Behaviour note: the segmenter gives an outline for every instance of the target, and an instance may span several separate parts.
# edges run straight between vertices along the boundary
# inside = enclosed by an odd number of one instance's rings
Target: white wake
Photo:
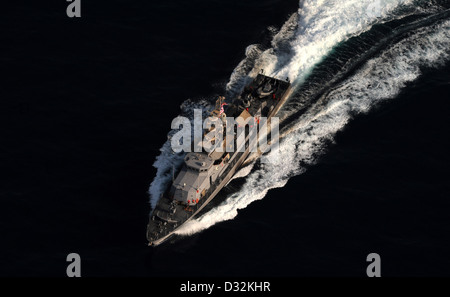
[[[270,189],[284,186],[290,177],[300,174],[305,170],[300,163],[313,164],[317,156],[321,154],[327,141],[332,140],[336,132],[342,129],[355,113],[366,112],[379,101],[395,97],[405,84],[416,79],[420,74],[419,67],[423,65],[432,66],[447,59],[450,39],[448,21],[438,26],[420,30],[385,51],[381,55],[370,60],[353,76],[342,83],[322,98],[307,112],[301,116],[280,144],[280,154],[268,154],[270,162],[262,164],[257,170],[242,170],[241,175],[248,175],[241,191],[231,195],[221,204],[207,213],[185,224],[177,233],[185,235],[201,231],[219,222],[232,219],[237,215],[238,210],[247,207],[251,202],[262,199]],[[298,14],[293,15],[273,38],[272,47],[266,50],[261,50],[255,45],[247,47],[247,57],[235,68],[226,89],[239,91],[259,69],[265,69],[265,73],[282,78],[289,77],[294,86],[298,86],[307,78],[314,66],[321,62],[336,46],[352,37],[357,36],[371,29],[373,25],[400,18],[415,11],[411,0],[339,0],[306,0],[301,3]],[[161,147],[161,154],[153,165],[157,168],[157,174],[150,186],[151,203],[153,207],[172,178],[171,170],[182,163],[184,155],[172,155],[169,140]],[[184,113],[200,104],[188,101],[182,109]],[[295,110],[286,110],[285,113],[295,113]],[[206,106],[204,101],[201,105]]]
[[[299,164],[313,164],[317,158],[322,152],[327,141],[332,141],[336,133],[343,128],[355,114],[367,112],[380,101],[394,98],[408,82],[415,81],[420,75],[420,66],[430,67],[440,65],[449,59],[450,53],[450,20],[436,27],[421,29],[413,35],[385,51],[380,56],[368,61],[363,68],[315,104],[327,103],[319,109],[311,108],[311,112],[302,115],[280,144],[280,154],[270,153],[268,156],[270,163],[261,164],[261,168],[251,173],[246,179],[241,191],[230,196],[221,204],[202,216],[185,224],[177,233],[185,235],[196,233],[209,227],[218,222],[232,219],[238,214],[238,210],[247,207],[251,202],[262,199],[270,189],[284,186],[290,177],[301,174],[306,169]]]

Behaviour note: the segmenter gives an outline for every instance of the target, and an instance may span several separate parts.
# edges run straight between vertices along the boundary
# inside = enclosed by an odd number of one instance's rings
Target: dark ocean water
[[[279,29],[298,8],[298,1],[263,0],[255,1],[135,1],[131,3],[116,0],[82,4],[82,18],[70,19],[65,15],[65,2],[23,4],[19,2],[2,17],[0,55],[2,73],[0,87],[0,120],[1,126],[0,159],[3,176],[0,189],[1,205],[0,229],[1,235],[0,276],[65,276],[67,254],[75,252],[82,256],[82,276],[365,276],[368,253],[376,252],[382,257],[382,276],[450,276],[450,216],[449,155],[450,64],[421,68],[422,75],[402,89],[395,99],[383,102],[365,114],[356,115],[325,149],[325,153],[301,175],[292,177],[284,187],[272,190],[262,199],[241,210],[236,218],[215,225],[203,231],[154,249],[146,247],[145,231],[150,210],[148,188],[156,173],[153,164],[167,138],[171,122],[180,112],[180,104],[189,98],[196,100],[221,94],[233,70],[243,58],[247,46],[254,43],[267,44],[271,38],[270,25]],[[383,32],[399,25],[401,20],[376,29]]]

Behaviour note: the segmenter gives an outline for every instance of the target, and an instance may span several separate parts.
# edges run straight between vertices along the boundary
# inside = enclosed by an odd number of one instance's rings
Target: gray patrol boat
[[[173,235],[182,225],[196,216],[219,192],[231,179],[250,154],[249,136],[247,132],[245,138],[244,149],[237,148],[232,152],[228,152],[225,148],[227,144],[224,140],[221,148],[210,151],[192,152],[186,153],[183,164],[177,173],[174,172],[174,179],[160,198],[151,213],[147,229],[147,238],[150,246],[159,245]],[[218,97],[215,108],[211,113],[210,119],[222,121],[223,133],[230,132],[226,128],[225,117],[233,117],[241,121],[247,130],[248,126],[245,126],[249,119],[258,119],[264,117],[269,121],[279,110],[285,102],[291,89],[288,79],[286,81],[267,76],[260,73],[244,89],[241,94],[225,105],[224,97]],[[216,127],[204,131],[205,136]],[[238,137],[237,133],[233,133],[234,142]]]

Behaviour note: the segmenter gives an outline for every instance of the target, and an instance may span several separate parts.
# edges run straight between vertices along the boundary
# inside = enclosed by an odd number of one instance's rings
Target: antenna
[[[174,165],[172,165],[172,184],[174,181]]]

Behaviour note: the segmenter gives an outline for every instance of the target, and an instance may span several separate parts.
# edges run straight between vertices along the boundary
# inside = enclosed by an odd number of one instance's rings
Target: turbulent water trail
[[[313,164],[337,132],[342,129],[355,114],[368,112],[378,102],[395,97],[406,84],[420,77],[420,67],[436,67],[449,59],[450,37],[450,21],[443,21],[415,29],[398,42],[383,49],[376,55],[363,62],[357,71],[325,92],[316,100],[283,131],[283,138],[280,144],[280,154],[271,153],[266,156],[270,162],[242,171],[242,176],[246,176],[242,190],[230,195],[219,205],[200,217],[190,221],[176,233],[184,235],[191,234],[205,229],[218,222],[235,218],[238,210],[246,207],[252,202],[263,198],[270,189],[284,186],[290,177],[300,174],[306,170],[302,164]],[[252,75],[252,69],[264,68],[268,74],[281,77],[289,76],[294,85],[301,85],[308,77],[313,68],[332,52],[335,47],[353,37],[357,37],[367,31],[373,26],[416,13],[423,13],[409,1],[311,1],[302,1],[298,14],[292,16],[274,37],[271,48],[263,50],[257,46],[250,46],[247,50],[248,56],[236,68],[227,86],[227,92],[237,92]],[[159,170],[150,187],[151,203],[155,204],[164,188],[171,181],[171,167],[181,164],[183,156],[171,155],[169,141],[161,149],[161,153],[154,165]],[[295,115],[298,111],[294,104],[283,110],[284,115]],[[196,104],[189,101],[182,109],[187,113]],[[207,106],[206,102],[201,102],[202,106]]]
[[[273,37],[272,47],[260,53],[256,46],[250,46],[247,50],[250,59],[244,59],[235,70],[226,89],[238,90],[248,82],[248,76],[243,75],[249,66],[254,70],[248,75],[253,77],[261,68],[271,76],[276,76],[283,79],[287,77],[296,85],[301,84],[310,73],[314,66],[327,56],[336,45],[369,30],[375,24],[386,22],[417,12],[418,8],[412,5],[413,0],[387,0],[383,1],[363,0],[329,0],[325,1],[307,0],[300,2],[298,13],[290,18],[277,35]]]

